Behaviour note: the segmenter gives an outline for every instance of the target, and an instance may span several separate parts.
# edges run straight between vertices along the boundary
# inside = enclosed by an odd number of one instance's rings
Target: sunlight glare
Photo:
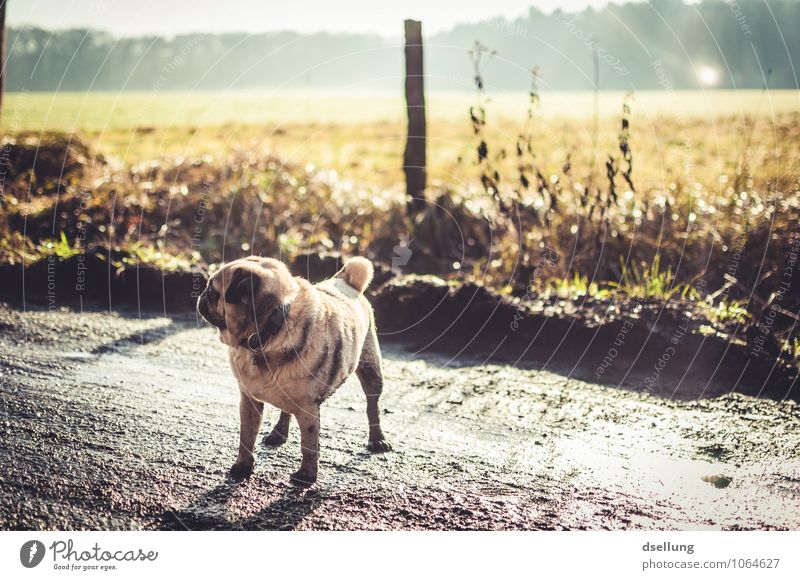
[[[720,80],[720,76],[718,71],[708,66],[701,66],[698,71],[698,75],[702,85],[707,86],[713,86],[717,84]]]

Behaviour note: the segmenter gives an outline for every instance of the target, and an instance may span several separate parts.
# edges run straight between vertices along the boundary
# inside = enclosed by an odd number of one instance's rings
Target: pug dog
[[[367,398],[367,415],[369,426],[368,448],[372,453],[392,450],[381,429],[378,401],[383,387],[382,363],[372,307],[363,294],[373,276],[373,265],[363,257],[351,258],[334,277],[315,285],[302,278],[292,276],[286,266],[276,259],[251,256],[225,264],[214,273],[198,299],[197,310],[203,318],[218,329],[221,342],[228,346],[230,364],[239,384],[240,396],[240,439],[238,456],[230,471],[232,479],[241,480],[250,476],[254,468],[254,451],[265,402],[281,410],[280,418],[263,443],[278,447],[287,440],[291,416],[296,419],[301,432],[302,463],[289,480],[297,486],[310,486],[316,481],[318,473],[320,422],[320,406],[355,371]]]

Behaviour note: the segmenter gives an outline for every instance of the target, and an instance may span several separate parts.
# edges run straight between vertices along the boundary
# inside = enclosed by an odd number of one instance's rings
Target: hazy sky
[[[527,12],[529,6],[534,5],[547,12],[557,8],[568,10],[607,4],[607,0],[280,0],[10,0],[7,9],[7,22],[12,26],[30,24],[46,28],[88,27],[106,30],[118,36],[132,36],[144,34],[157,34],[168,36],[190,32],[258,32],[271,30],[373,32],[395,37],[402,34],[402,19],[407,18],[422,19],[426,33],[438,32],[461,22],[473,22],[495,16],[515,17]]]

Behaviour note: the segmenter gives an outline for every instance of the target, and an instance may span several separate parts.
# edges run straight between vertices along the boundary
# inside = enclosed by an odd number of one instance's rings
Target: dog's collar
[[[245,346],[255,353],[261,351],[268,340],[279,332],[283,326],[289,314],[290,303],[285,303],[275,309],[268,319],[264,326],[253,333],[243,342],[243,346]]]

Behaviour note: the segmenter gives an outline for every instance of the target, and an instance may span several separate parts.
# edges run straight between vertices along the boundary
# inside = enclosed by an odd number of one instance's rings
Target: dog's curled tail
[[[346,282],[359,293],[363,293],[371,281],[373,276],[374,270],[372,263],[367,259],[363,257],[355,257],[348,260],[345,264],[339,275]]]

